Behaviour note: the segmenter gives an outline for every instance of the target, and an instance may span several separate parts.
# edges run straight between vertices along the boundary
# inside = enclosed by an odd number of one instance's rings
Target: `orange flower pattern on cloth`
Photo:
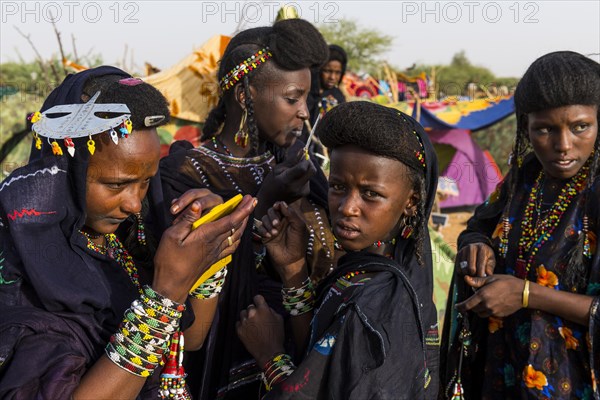
[[[600,295],[600,209],[594,205],[600,204],[600,174],[595,177],[594,191],[586,192],[586,209],[583,211],[583,190],[575,196],[550,234],[547,229],[549,222],[539,218],[538,211],[540,202],[548,199],[536,197],[533,212],[530,207],[530,196],[541,167],[535,154],[526,156],[522,170],[517,176],[509,175],[508,181],[517,178],[513,185],[503,185],[501,196],[493,195],[476,210],[460,240],[461,247],[482,242],[484,236],[488,240],[496,255],[494,274],[504,274],[523,278],[524,272],[529,281],[556,291],[573,292],[595,298]],[[520,310],[502,318],[501,328],[498,321],[488,318],[475,319],[471,329],[484,333],[481,339],[473,339],[475,345],[485,348],[483,368],[478,365],[469,378],[482,381],[481,395],[474,397],[484,400],[527,399],[542,399],[563,400],[600,398],[600,368],[591,361],[600,350],[600,330],[591,331],[589,325],[582,326],[541,310],[530,308]],[[580,238],[587,250],[582,256],[586,277],[575,289],[566,278],[568,254],[582,251]],[[537,223],[530,226],[535,230],[521,255],[525,260],[519,258],[519,242],[523,234],[523,221],[530,217],[525,215],[528,207]],[[590,324],[600,320],[600,305],[590,314]],[[584,230],[583,215],[587,216],[587,237],[583,238],[578,235]],[[561,207],[554,201],[551,207]],[[456,352],[456,366],[460,352]],[[506,221],[512,225],[510,230],[506,225]],[[531,260],[531,252],[537,249]],[[525,267],[530,260],[530,268]],[[455,345],[460,346],[458,338]],[[590,338],[586,344],[587,334]]]
[[[535,370],[531,364],[530,364],[525,367],[523,374],[523,380],[525,384],[528,388],[535,388],[541,391],[548,383],[546,376],[540,371]]]
[[[596,254],[597,244],[597,237],[595,233],[593,232],[588,232],[588,237],[590,245],[590,251],[592,255]]]
[[[492,234],[492,239],[494,239],[498,238],[502,234],[503,228],[503,223],[501,222],[499,223],[498,223]]]
[[[503,322],[502,318],[494,317],[489,317],[488,320],[488,329],[490,333],[494,333],[496,332],[503,327]]]
[[[565,340],[566,346],[567,349],[571,349],[575,350],[578,348],[579,344],[579,340],[573,336],[573,334],[572,330],[568,328],[563,326],[558,328],[560,334],[563,338]]]
[[[537,284],[551,288],[557,287],[558,283],[558,279],[557,275],[553,272],[546,269],[542,263],[537,269]]]

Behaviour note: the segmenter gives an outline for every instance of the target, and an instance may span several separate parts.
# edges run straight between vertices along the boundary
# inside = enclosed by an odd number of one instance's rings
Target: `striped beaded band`
[[[307,278],[299,288],[282,288],[283,306],[292,316],[298,316],[310,311],[314,308],[314,287],[310,278]]]
[[[272,56],[272,54],[267,47],[258,51],[235,67],[222,78],[219,83],[223,91],[227,91],[234,86],[245,76],[262,64],[269,60]]]
[[[421,151],[419,151],[415,150],[415,155],[425,170],[426,168],[425,153],[424,146],[422,140],[420,136],[416,131],[417,130],[413,130],[413,134],[415,135],[419,142],[421,149]]]
[[[190,296],[200,300],[213,298],[219,295],[222,290],[225,280],[227,274],[227,270],[226,266],[225,266],[211,277],[195,289],[189,293]]]
[[[133,301],[130,308],[125,311],[123,320],[118,330],[111,338],[105,349],[106,354],[112,362],[121,368],[137,376],[146,377],[150,376],[158,365],[163,363],[163,356],[167,351],[171,338],[171,334],[178,335],[180,320],[185,306],[177,303],[157,293],[148,286],[144,286],[140,298]]]
[[[268,392],[273,388],[274,384],[275,385],[283,380],[293,373],[296,367],[295,367],[290,356],[284,353],[280,353],[273,357],[264,367],[263,381]]]
[[[413,129],[412,133],[414,134],[418,141],[421,149],[421,151],[415,150],[414,153],[416,157],[421,164],[423,168],[423,169],[427,170],[426,169],[425,150],[421,136],[417,133],[417,131]],[[401,112],[397,114],[402,118],[403,122],[408,122],[403,113],[402,114]]]

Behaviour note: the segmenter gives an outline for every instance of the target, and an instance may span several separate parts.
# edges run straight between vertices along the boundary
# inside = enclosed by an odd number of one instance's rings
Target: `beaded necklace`
[[[540,187],[544,174],[543,169],[539,174],[531,190],[530,194],[521,225],[522,232],[518,244],[518,252],[516,264],[516,276],[523,279],[527,278],[535,257],[543,245],[551,238],[563,215],[568,208],[574,198],[584,189],[589,170],[589,165],[585,165],[562,189],[557,199],[548,212],[541,213],[539,205],[538,197],[544,193]],[[508,232],[503,232],[503,236],[508,237]],[[534,224],[534,216],[537,218]]]
[[[87,248],[98,253],[109,257],[117,262],[126,272],[140,293],[143,293],[139,281],[139,274],[132,258],[122,244],[114,234],[106,234],[104,237],[106,242],[106,246],[98,245],[91,240],[96,237],[80,230],[80,232],[87,240]]]
[[[370,246],[373,247],[379,248],[386,244],[395,245],[396,243],[396,238],[392,238],[391,240],[385,241],[379,241],[375,242]],[[343,248],[338,242],[337,238],[334,238],[334,248],[337,250],[344,250]]]
[[[237,157],[230,154],[226,154],[210,149],[207,144],[196,150],[212,159],[219,167],[222,170],[223,174],[232,185],[234,190],[240,194],[244,194],[237,181],[227,169],[230,165],[236,168],[242,168],[249,167],[257,188],[262,184],[264,178],[271,170],[269,163],[274,156],[268,152],[260,156],[252,157]],[[200,176],[201,180],[207,187],[211,186],[204,172],[205,166],[194,157],[189,157],[190,161]]]
[[[215,136],[214,136],[211,138],[215,151],[218,151],[219,145],[221,146],[227,155],[232,156],[234,155],[232,153],[225,144]]]

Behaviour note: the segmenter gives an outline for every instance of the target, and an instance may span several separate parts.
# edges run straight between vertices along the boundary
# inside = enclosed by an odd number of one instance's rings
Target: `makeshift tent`
[[[230,40],[228,36],[218,35],[213,37],[178,63],[166,70],[148,76],[143,79],[158,89],[168,99],[171,115],[171,123],[157,128],[161,141],[161,156],[167,156],[171,142],[178,140],[187,140],[195,146],[199,145],[203,124],[210,111],[218,102],[218,86],[217,77],[218,63]]]
[[[168,69],[144,78],[144,80],[158,89],[169,101],[171,116],[177,118],[199,123],[204,121],[210,111],[218,103],[218,83],[216,79],[216,75],[220,58],[230,40],[228,36],[218,35],[213,37],[178,63]]]
[[[512,97],[493,101],[485,99],[450,102],[443,106],[422,104],[420,109],[415,108],[412,116],[418,116],[420,122],[427,130],[434,145],[439,149],[438,153],[440,160],[440,175],[454,180],[457,184],[459,191],[459,197],[450,197],[440,202],[440,207],[445,209],[452,208],[477,206],[483,202],[493,191],[502,178],[501,172],[489,152],[481,150],[470,136],[470,132],[484,129],[511,115],[515,111]],[[446,147],[445,151],[439,148]]]
[[[512,97],[495,101],[486,99],[450,101],[435,103],[420,103],[420,108],[413,108],[413,116],[418,116],[419,121],[424,127],[434,129],[460,129],[474,131],[484,129],[498,122],[512,114],[514,111],[514,105]]]
[[[440,207],[444,209],[459,208],[469,208],[481,204],[495,188],[502,178],[501,172],[490,153],[481,149],[471,137],[470,132],[487,128],[512,114],[514,110],[514,105],[512,97],[493,100],[485,99],[449,101],[429,102],[402,102],[388,105],[414,117],[426,128],[434,145],[439,160],[440,170],[440,175],[456,181],[460,194],[456,197],[450,197],[440,202]]]
[[[502,178],[498,167],[489,153],[480,149],[471,137],[469,130],[459,129],[449,130],[428,130],[428,134],[436,149],[440,168],[440,175],[448,178],[456,182],[459,192],[458,197],[449,197],[439,203],[441,208],[469,207],[481,204],[495,188]]]

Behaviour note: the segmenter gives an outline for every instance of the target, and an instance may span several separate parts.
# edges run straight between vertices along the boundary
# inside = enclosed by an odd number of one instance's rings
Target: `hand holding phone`
[[[212,222],[225,216],[230,214],[239,204],[243,198],[242,194],[238,194],[222,204],[216,206],[210,211],[192,224],[192,229],[196,229],[200,226],[206,223]],[[190,291],[194,290],[212,276],[223,267],[231,262],[233,256],[229,255],[211,266],[208,270],[205,271],[192,287]]]

